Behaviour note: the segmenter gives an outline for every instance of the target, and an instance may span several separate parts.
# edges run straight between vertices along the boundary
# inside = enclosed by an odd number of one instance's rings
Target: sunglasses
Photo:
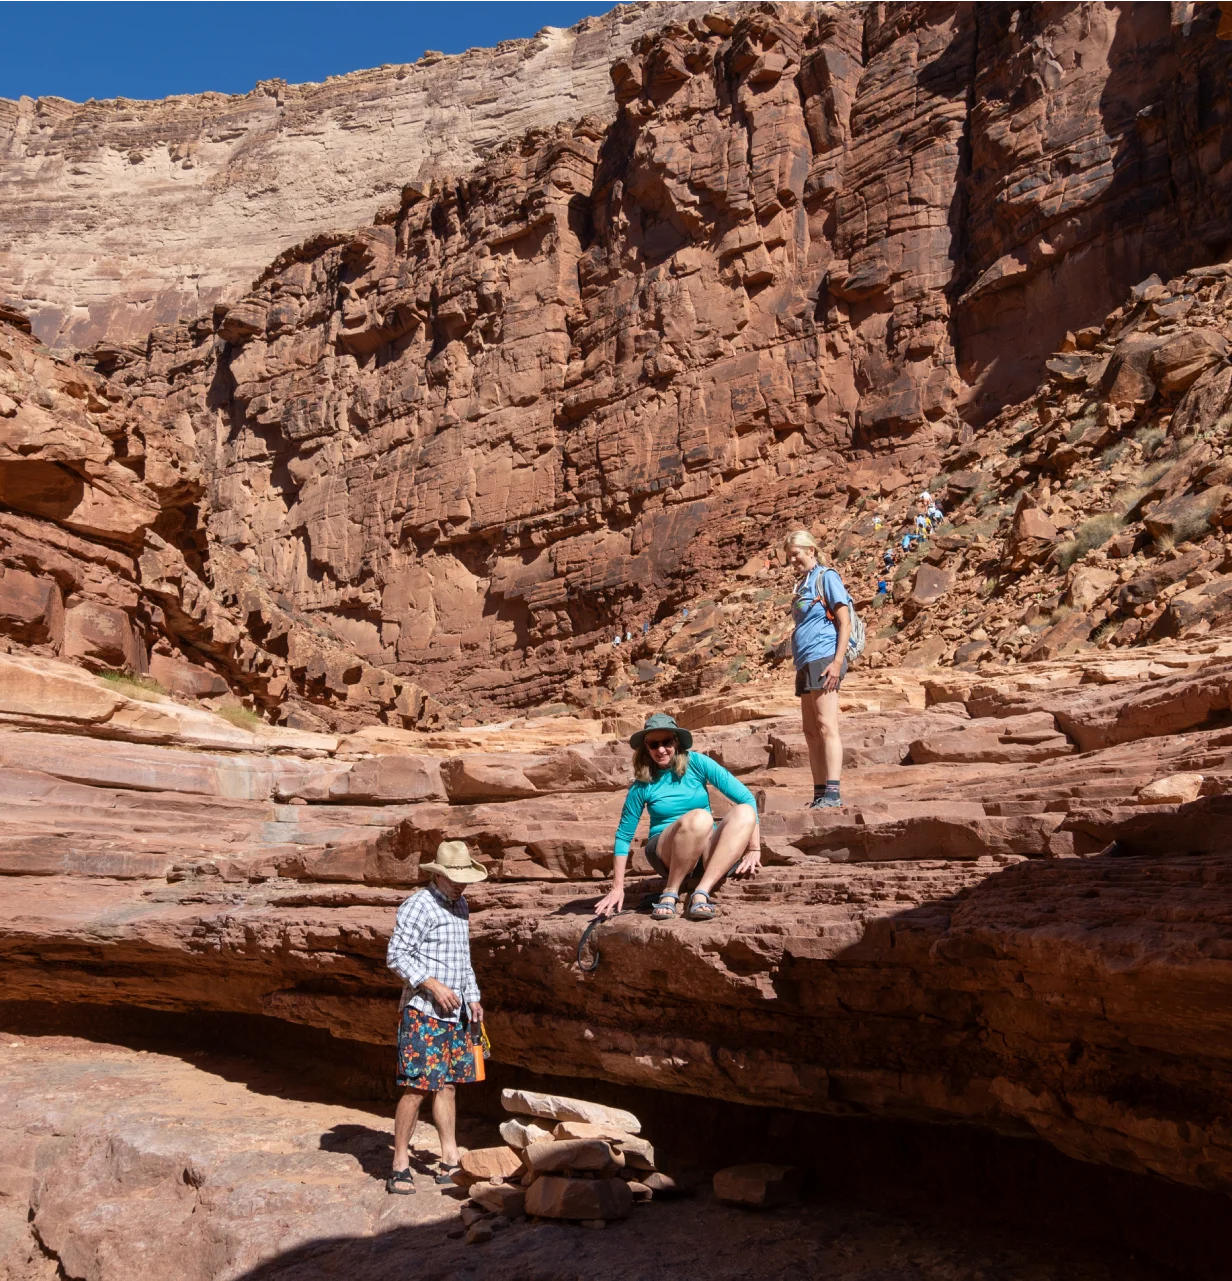
[[[674,736],[668,738],[653,740],[648,739],[644,740],[644,744],[647,749],[652,752],[662,750],[675,748],[677,741]]]

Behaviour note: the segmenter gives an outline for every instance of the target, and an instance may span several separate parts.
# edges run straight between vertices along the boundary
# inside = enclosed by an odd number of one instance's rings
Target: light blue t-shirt
[[[614,852],[616,858],[626,857],[644,809],[650,809],[649,838],[663,831],[671,822],[694,809],[711,809],[706,785],[712,785],[733,803],[756,805],[755,798],[743,784],[718,763],[700,752],[690,751],[687,770],[680,779],[675,778],[670,769],[656,771],[649,783],[635,782],[629,787],[615,837]]]
[[[851,599],[837,572],[817,564],[797,587],[792,604],[792,613],[795,626],[792,635],[792,655],[795,668],[800,671],[808,662],[835,656],[837,642],[836,609],[840,604],[851,608]]]

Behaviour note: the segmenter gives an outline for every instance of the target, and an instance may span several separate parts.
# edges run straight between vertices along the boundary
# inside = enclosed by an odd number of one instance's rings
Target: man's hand
[[[758,874],[761,869],[761,849],[747,851],[730,875],[737,877]]]
[[[623,909],[624,893],[623,887],[612,889],[597,905],[596,914],[601,917],[615,914]]]
[[[483,1010],[480,1002],[470,1002],[468,1006],[470,1023],[477,1033],[483,1021]]]
[[[831,692],[837,690],[842,676],[842,658],[837,656],[834,661],[825,668],[821,685],[823,692]]]
[[[462,1003],[458,994],[435,978],[428,978],[421,985],[443,1015],[452,1015],[459,1009]]]

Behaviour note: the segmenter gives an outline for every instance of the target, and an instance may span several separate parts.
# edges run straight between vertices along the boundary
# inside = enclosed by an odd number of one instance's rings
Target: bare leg
[[[438,1134],[441,1152],[441,1159],[444,1164],[453,1165],[458,1163],[458,1150],[456,1140],[456,1111],[455,1088],[452,1084],[441,1085],[435,1094],[433,1104],[433,1121]]]
[[[809,756],[810,769],[814,785],[823,786],[829,777],[825,771],[827,766],[821,724],[819,720],[817,704],[822,696],[818,691],[810,691],[801,696],[801,705],[803,729]]]
[[[748,804],[737,804],[727,813],[716,828],[704,854],[705,867],[695,891],[709,894],[715,885],[731,870],[744,854],[757,821],[757,815],[754,807]]]
[[[659,840],[659,856],[668,867],[668,873],[663,892],[679,894],[683,882],[703,855],[714,826],[713,817],[709,810],[697,809],[689,812],[673,823]]]
[[[409,1088],[404,1088],[396,1107],[393,1160],[393,1171],[408,1169],[410,1143],[415,1131],[424,1092]]]
[[[840,780],[843,761],[843,749],[839,727],[839,698],[837,690],[824,693],[815,693],[817,714],[824,746],[824,761],[827,773],[823,781]]]

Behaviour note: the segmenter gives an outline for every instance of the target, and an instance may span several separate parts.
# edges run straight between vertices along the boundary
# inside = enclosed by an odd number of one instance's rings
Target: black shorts
[[[803,696],[807,692],[821,690],[825,669],[834,661],[834,654],[808,662],[796,672],[795,691],[797,697]],[[848,669],[848,662],[844,657],[839,680],[839,689]]]
[[[652,867],[657,873],[665,878],[670,874],[667,866],[657,853],[657,849],[660,837],[669,829],[666,828],[648,839],[644,847],[646,856]],[[704,870],[704,862],[700,859],[689,876],[700,876]]]

